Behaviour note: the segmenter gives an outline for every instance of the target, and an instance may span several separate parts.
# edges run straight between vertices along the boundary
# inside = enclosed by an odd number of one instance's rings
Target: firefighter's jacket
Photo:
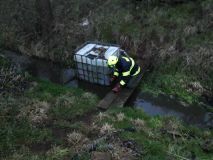
[[[140,68],[135,62],[132,58],[124,56],[120,56],[116,65],[115,66],[113,75],[119,77],[120,82],[119,82],[122,86],[126,85],[131,78],[131,77],[139,74],[140,72]]]

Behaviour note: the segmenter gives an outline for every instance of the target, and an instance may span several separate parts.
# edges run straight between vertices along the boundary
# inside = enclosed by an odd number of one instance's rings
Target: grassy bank
[[[1,95],[0,99],[0,118],[1,122],[0,129],[0,158],[7,157],[12,154],[15,156],[12,159],[15,157],[18,159],[22,159],[24,157],[23,153],[24,154],[28,155],[26,159],[29,159],[29,151],[34,150],[31,152],[36,152],[42,150],[48,150],[51,146],[58,145],[62,145],[65,143],[64,140],[63,133],[69,132],[72,128],[73,124],[72,121],[76,118],[94,109],[95,104],[98,100],[96,96],[88,92],[84,92],[83,90],[79,89],[72,89],[68,88],[55,84],[45,81],[38,80],[36,81],[32,81],[29,89],[25,91],[23,95],[16,96],[9,93],[5,95]],[[64,126],[69,126],[69,129],[63,132]],[[23,151],[19,156],[19,151]],[[39,148],[41,145],[41,149]]]
[[[200,101],[200,94],[199,89],[203,89],[201,88],[196,88],[197,92],[195,92],[192,90],[192,86],[190,86],[191,83],[191,85],[193,84],[193,78],[191,78],[182,74],[177,73],[175,74],[163,74],[154,72],[147,76],[145,76],[142,82],[141,86],[141,90],[145,91],[146,92],[150,92],[155,95],[161,94],[160,93],[174,96],[179,99],[184,101],[190,104],[197,103],[201,102]],[[195,84],[197,82],[195,81],[194,81]]]
[[[173,117],[150,117],[140,110],[129,107],[125,108],[117,108],[115,106],[105,112],[93,112],[99,99],[95,95],[78,88],[68,88],[64,86],[46,81],[28,77],[29,86],[22,93],[17,95],[15,92],[6,92],[0,96],[0,158],[7,160],[11,160],[15,159],[20,160],[36,159],[34,160],[46,159],[50,160],[55,159],[74,159],[87,160],[92,158],[96,152],[108,154],[116,160],[126,157],[129,159],[189,159],[195,158],[200,159],[211,159],[213,150],[211,138],[213,133],[211,129],[199,129],[194,126],[190,126]],[[185,97],[190,103],[197,97],[184,92],[185,88],[177,89],[177,86],[180,86],[191,80],[181,75],[169,76],[153,74],[153,78],[148,77],[144,77],[142,88],[143,90],[152,91],[155,93],[164,92],[168,94],[176,94],[181,97]],[[1,62],[1,68],[9,67],[11,64],[2,57]],[[180,78],[184,79],[181,82]]]
[[[23,4],[13,3],[12,1],[2,2],[2,10],[7,14],[1,14],[3,22],[0,27],[3,32],[0,35],[0,46],[14,50],[20,51],[21,53],[63,62],[72,66],[72,58],[75,48],[88,40],[97,40],[109,43],[117,43],[133,57],[141,59],[145,66],[152,66],[155,71],[152,75],[158,76],[157,72],[161,75],[178,77],[182,75],[199,83],[211,93],[213,89],[212,51],[213,35],[211,23],[213,7],[210,0],[185,1],[182,3],[177,3],[170,1],[163,2],[158,0],[150,1],[134,1],[130,0],[126,1],[119,0],[103,2],[99,0],[91,2],[83,0],[75,1],[64,0],[59,2],[51,2],[54,19],[53,29],[49,37],[42,37],[39,29],[38,14],[33,2],[23,1]],[[82,23],[87,19],[88,25],[82,27]],[[165,77],[166,81],[169,77]]]
[[[118,108],[114,107],[107,111],[92,115],[87,115],[88,111],[94,109],[97,99],[92,93],[86,93],[82,90],[78,89],[68,88],[44,81],[33,82],[32,86],[23,96],[15,97],[11,95],[6,97],[1,97],[0,106],[0,157],[6,160],[19,159],[17,160],[30,159],[75,159],[86,160],[91,159],[92,154],[96,151],[106,153],[110,153],[113,158],[117,160],[123,157],[127,157],[131,159],[189,159],[193,158],[206,160],[212,158],[212,144],[211,139],[213,132],[208,129],[201,129],[191,126],[185,124],[179,120],[172,117],[151,117],[145,114],[142,110],[134,109],[130,107],[124,108]],[[84,115],[86,118],[78,120],[79,115]]]
[[[206,100],[201,97],[212,97],[213,83],[213,77],[212,44],[213,40],[212,23],[212,0],[185,1],[184,3],[161,3],[157,0],[149,1],[116,0],[103,2],[99,0],[92,1],[82,0],[77,1],[73,0],[51,1],[54,18],[54,22],[50,34],[46,37],[41,36],[41,31],[38,14],[34,5],[34,1],[25,0],[21,3],[10,0],[0,2],[0,17],[1,21],[0,28],[0,47],[17,51],[31,56],[35,56],[62,62],[71,66],[74,49],[88,40],[97,40],[105,42],[118,44],[136,59],[142,60],[143,65],[151,70],[144,77],[140,89],[155,94],[163,93],[174,96],[190,104]],[[131,108],[113,108],[103,113],[92,114],[99,99],[95,95],[78,88],[69,88],[46,81],[35,79],[27,75],[10,70],[10,63],[0,55],[0,80],[5,83],[0,83],[0,159],[11,160],[32,160],[75,159],[86,160],[90,159],[95,151],[108,153],[116,160],[126,157],[130,159],[163,159],[194,159],[209,160],[213,157],[212,129],[200,129],[196,127],[187,125],[172,117],[149,117],[143,111]],[[83,26],[84,19],[89,21],[88,25]]]
[[[126,157],[129,159],[188,159],[194,158],[201,159],[210,159],[212,156],[212,130],[208,129],[201,129],[187,125],[173,117],[150,117],[140,110],[129,107],[125,108],[116,108],[116,106],[105,112],[93,112],[99,99],[93,94],[78,88],[68,88],[64,86],[46,81],[28,77],[29,86],[20,95],[13,92],[6,92],[0,96],[0,158],[7,160],[25,160],[33,159],[35,160],[46,159],[50,160],[55,159],[74,159],[87,160],[92,158],[96,152],[108,154],[116,160]],[[154,75],[150,80],[151,74],[148,79],[144,78],[142,89],[157,92],[162,91],[168,94],[178,94],[179,97],[184,96],[191,102],[194,98],[188,98],[183,89],[176,89],[176,87],[188,81],[187,76],[185,80],[183,75],[176,76]],[[2,69],[6,66],[10,66],[3,57],[1,60]],[[172,90],[166,90],[167,85]],[[180,77],[184,79],[179,82]],[[162,77],[157,80],[156,77]]]
[[[204,147],[207,141],[211,139],[212,134],[212,130],[201,130],[195,127],[185,125],[181,122],[173,117],[159,117],[161,116],[154,117],[150,117],[145,114],[141,111],[136,109],[128,108],[120,109],[112,109],[108,111],[102,116],[100,121],[97,121],[98,125],[103,126],[108,124],[108,132],[113,132],[113,130],[121,130],[118,136],[123,140],[132,142],[132,148],[134,151],[134,145],[140,148],[141,155],[138,159],[185,159],[189,159],[193,158],[200,159],[211,159],[212,153],[205,151]]]

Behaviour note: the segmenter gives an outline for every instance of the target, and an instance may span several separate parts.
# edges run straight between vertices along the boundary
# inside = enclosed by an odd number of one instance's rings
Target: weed
[[[123,121],[125,118],[125,117],[124,113],[119,113],[116,115],[118,123],[119,121]]]
[[[60,107],[71,108],[73,105],[74,107],[75,101],[76,101],[74,96],[71,94],[65,94],[61,96],[56,99],[56,101],[55,105]]]
[[[137,130],[140,131],[145,129],[146,128],[145,123],[145,121],[141,119],[137,118],[138,119],[132,120],[132,123]]]
[[[72,146],[76,146],[80,144],[80,143],[84,143],[86,141],[85,137],[80,133],[75,131],[67,135],[67,139],[68,143],[72,145]]]
[[[98,120],[101,121],[104,119],[109,117],[109,115],[107,115],[107,114],[103,112],[99,112],[99,114],[97,116]]]
[[[47,155],[47,160],[52,160],[52,159],[56,160],[60,160],[65,158],[67,156],[71,154],[72,154],[72,150],[67,148],[64,148],[60,146],[53,146],[48,152],[47,150],[46,157]]]
[[[31,101],[29,105],[28,103],[25,107],[22,108],[18,116],[19,117],[24,118],[22,117],[27,117],[30,122],[34,125],[44,125],[46,120],[48,120],[48,116],[47,114],[50,107],[50,106],[47,102],[43,101],[32,101],[32,103]]]
[[[106,123],[101,127],[100,132],[100,134],[105,135],[103,134],[108,134],[112,133],[115,129],[112,127],[114,126],[107,123]]]

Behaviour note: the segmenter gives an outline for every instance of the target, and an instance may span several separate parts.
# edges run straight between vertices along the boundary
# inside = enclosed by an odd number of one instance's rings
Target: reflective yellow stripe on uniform
[[[124,59],[129,62],[129,58],[125,57],[121,57]]]
[[[126,71],[126,72],[122,72],[122,74],[123,76],[129,76],[131,71],[135,64],[134,60],[132,58],[129,58],[130,59],[126,58],[126,57],[122,57],[127,60],[128,59],[129,62],[129,59],[131,60],[132,63],[129,71]]]
[[[119,76],[119,73],[117,68],[114,68],[113,76],[114,75],[115,76]]]
[[[140,67],[138,67],[138,70],[131,76],[135,76],[140,73]]]
[[[126,84],[122,79],[120,82],[120,83],[122,86]]]
[[[119,76],[119,74],[116,70],[113,74],[115,76]]]

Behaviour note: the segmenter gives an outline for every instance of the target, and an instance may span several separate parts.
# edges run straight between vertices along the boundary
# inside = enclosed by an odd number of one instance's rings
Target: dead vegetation
[[[137,129],[135,130],[141,131],[145,129],[146,128],[145,121],[141,119],[138,118],[133,120],[132,121],[133,126]]]
[[[124,113],[119,113],[115,116],[117,117],[117,121],[122,121],[126,118],[125,117]]]
[[[33,100],[35,101],[28,102],[21,109],[19,115],[16,117],[23,118],[27,118],[32,125],[35,126],[41,126],[45,125],[48,121],[48,114],[47,116],[50,106],[50,104],[44,101],[43,101]]]
[[[75,106],[76,100],[75,96],[73,96],[73,95],[69,93],[70,94],[65,94],[61,96],[56,99],[55,105],[60,107],[71,108],[74,104]]]
[[[29,81],[27,75],[25,75],[18,73],[17,72],[14,65],[14,67],[9,67],[4,68],[4,67],[0,69],[0,94],[4,95],[4,94],[8,93],[19,94],[23,93],[25,89],[29,86]]]
[[[97,119],[101,121],[104,119],[109,117],[109,115],[108,114],[103,112],[99,112],[98,116],[97,114]]]
[[[71,152],[72,152],[70,149],[59,146],[54,146],[49,150],[48,150],[46,154],[49,159],[54,159],[58,160],[64,158],[64,157],[69,155],[70,153]]]
[[[67,136],[67,140],[70,145],[75,147],[78,146],[83,145],[83,143],[84,143],[89,140],[81,133],[76,131],[72,131],[74,132],[68,134]]]
[[[110,134],[115,130],[113,126],[114,125],[108,124],[110,123],[107,123],[103,124],[103,125],[100,129],[100,133],[101,135]]]
[[[161,132],[164,134],[168,134],[170,136],[175,140],[177,138],[187,138],[189,136],[188,133],[183,133],[182,130],[183,127],[181,123],[179,123],[181,122],[175,119],[169,119],[165,121],[162,128],[161,127]]]

